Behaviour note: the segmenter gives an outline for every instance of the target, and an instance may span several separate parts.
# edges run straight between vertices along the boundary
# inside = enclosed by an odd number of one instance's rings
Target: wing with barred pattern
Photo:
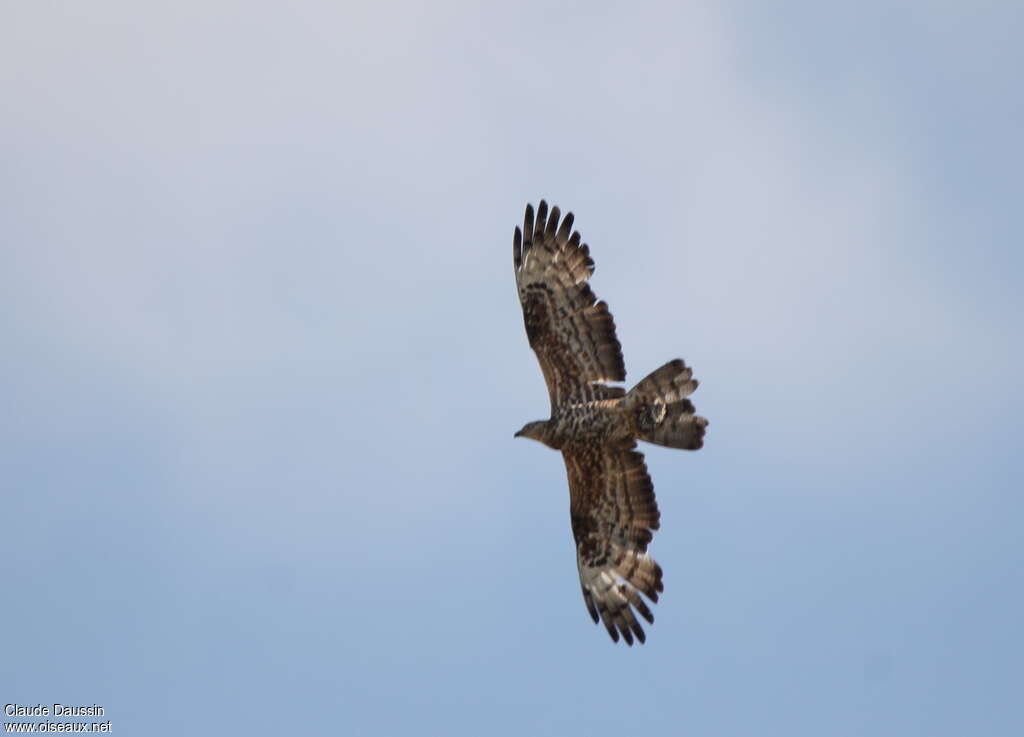
[[[642,644],[646,635],[636,617],[637,612],[649,623],[654,623],[653,615],[641,595],[656,603],[663,588],[661,567],[645,552],[654,532],[659,526],[660,515],[643,455],[634,449],[635,445],[621,448],[582,445],[563,448],[563,454],[569,479],[571,523],[577,549],[577,562],[584,601],[594,622],[602,621],[612,639],[617,642],[620,636],[631,646],[635,637]]]
[[[514,261],[516,278],[528,340],[537,356],[548,387],[552,408],[571,399],[582,401],[622,397],[624,391],[619,387],[607,387],[603,382],[625,380],[625,370],[620,343],[616,337],[614,321],[605,302],[598,300],[587,283],[595,268],[587,244],[582,244],[579,231],[572,231],[573,217],[572,212],[560,219],[560,210],[555,206],[548,212],[547,202],[541,200],[535,218],[532,205],[527,205],[522,231],[517,227],[514,234]]]

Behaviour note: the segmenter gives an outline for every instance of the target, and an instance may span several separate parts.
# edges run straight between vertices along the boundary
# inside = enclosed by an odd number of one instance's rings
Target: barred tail
[[[692,376],[692,370],[680,359],[675,359],[657,369],[641,381],[626,394],[622,404],[633,414],[639,439],[672,448],[695,450],[703,447],[703,439],[708,422],[705,418],[695,415],[695,408],[687,397],[697,389],[698,383]]]

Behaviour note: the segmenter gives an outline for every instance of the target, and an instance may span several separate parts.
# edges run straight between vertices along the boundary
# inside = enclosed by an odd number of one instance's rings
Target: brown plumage
[[[653,624],[653,616],[641,594],[655,603],[663,589],[661,568],[646,552],[661,518],[642,452],[636,451],[637,440],[693,451],[702,447],[707,420],[694,414],[694,407],[687,397],[699,386],[684,362],[678,358],[658,368],[629,391],[605,383],[625,380],[625,366],[613,319],[605,302],[597,300],[588,283],[595,268],[588,249],[572,226],[574,219],[570,212],[560,219],[560,210],[541,201],[535,215],[532,205],[527,205],[523,228],[514,232],[514,266],[529,344],[536,353],[549,390],[551,419],[528,423],[515,435],[528,437],[562,451],[568,475],[572,529],[577,548],[577,562],[584,602],[594,622],[602,621],[613,640],[646,641],[636,613]]]

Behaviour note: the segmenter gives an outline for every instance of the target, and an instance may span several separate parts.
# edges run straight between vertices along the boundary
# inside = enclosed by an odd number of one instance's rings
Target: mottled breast
[[[560,445],[580,443],[603,445],[626,439],[631,433],[631,425],[627,413],[620,407],[620,400],[601,400],[582,403],[568,404],[558,407],[551,418],[556,430],[556,436]]]

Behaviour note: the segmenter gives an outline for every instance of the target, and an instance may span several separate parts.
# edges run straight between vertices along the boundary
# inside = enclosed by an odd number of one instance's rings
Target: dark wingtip
[[[550,211],[546,224],[545,233],[546,238],[555,238],[561,215],[560,210],[557,206],[553,206]]]
[[[654,624],[654,616],[649,607],[640,600],[639,601],[639,606],[635,606],[643,618],[650,624]]]
[[[521,266],[522,260],[522,234],[519,227],[517,225],[514,232],[513,249],[514,265],[517,269]]]
[[[644,644],[646,640],[645,632],[639,624],[633,621],[632,626],[633,632],[637,639],[640,644]]]
[[[564,217],[558,230],[557,237],[560,243],[568,243],[571,236],[572,227],[574,220],[574,216],[572,212],[568,212]]]
[[[532,204],[527,203],[524,217],[522,233],[523,242],[522,253],[525,255],[531,248],[534,235],[534,210]]]

